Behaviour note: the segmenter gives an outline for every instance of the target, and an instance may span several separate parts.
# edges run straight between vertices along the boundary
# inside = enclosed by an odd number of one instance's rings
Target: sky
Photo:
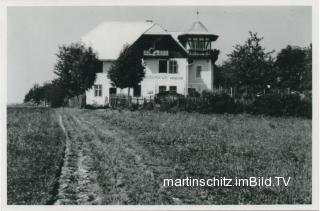
[[[219,36],[218,40],[212,44],[213,48],[220,49],[220,54],[216,64],[220,64],[227,59],[227,55],[233,50],[233,46],[237,44],[243,44],[249,35],[248,31],[257,32],[259,36],[264,37],[262,44],[267,51],[275,50],[277,52],[289,45],[304,47],[308,46],[312,40],[312,20],[311,7],[303,6],[290,7],[286,6],[193,6],[158,6],[154,7],[126,6],[73,7],[36,7],[8,7],[7,18],[7,104],[23,102],[24,96],[35,83],[41,84],[55,78],[54,67],[58,46],[80,41],[81,37],[103,21],[139,21],[152,20],[169,31],[187,31],[197,18],[196,12],[198,7],[199,14],[198,18],[207,28],[211,32]]]

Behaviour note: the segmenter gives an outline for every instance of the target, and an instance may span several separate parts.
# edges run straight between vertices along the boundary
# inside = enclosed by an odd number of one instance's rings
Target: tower
[[[179,34],[178,38],[181,43],[188,52],[188,76],[187,85],[189,94],[195,91],[200,93],[205,90],[212,90],[214,86],[214,64],[218,57],[219,51],[212,48],[212,42],[216,41],[219,35],[211,34],[208,30],[200,20],[198,20],[199,13],[197,9],[197,20],[193,22],[190,28],[186,32]]]
[[[210,52],[212,49],[211,43],[217,40],[218,36],[214,34],[209,33],[207,28],[205,27],[203,23],[198,20],[194,22],[193,23],[188,31],[182,34],[180,34],[178,38],[183,45],[188,51],[191,58],[210,58]]]

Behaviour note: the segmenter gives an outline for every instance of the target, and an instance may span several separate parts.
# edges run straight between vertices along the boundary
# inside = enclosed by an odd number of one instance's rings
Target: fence
[[[71,98],[69,98],[67,103],[68,107],[77,108],[84,108],[86,104],[86,97],[84,93],[83,95],[79,95]]]
[[[147,103],[152,103],[154,102],[154,98],[153,96],[147,97],[134,97],[130,96],[128,99],[128,96],[124,95],[112,95],[114,96],[110,96],[109,106],[113,108],[127,108],[132,106],[139,107],[140,107],[146,104]]]

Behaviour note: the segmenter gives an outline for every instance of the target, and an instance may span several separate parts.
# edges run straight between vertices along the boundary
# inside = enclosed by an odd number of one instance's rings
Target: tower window
[[[201,76],[202,66],[197,66],[196,69],[196,78],[200,78]]]

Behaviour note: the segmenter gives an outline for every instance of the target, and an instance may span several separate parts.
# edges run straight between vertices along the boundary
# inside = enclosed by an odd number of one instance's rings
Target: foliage
[[[253,103],[247,107],[247,112],[254,114],[262,114],[274,116],[299,116],[303,117],[312,118],[312,100],[307,98],[301,99],[301,96],[298,94],[282,95],[274,94],[270,93],[270,94],[265,95],[255,99]]]
[[[58,181],[58,177],[63,159],[64,155],[65,137],[57,121],[57,116],[53,110],[45,108],[8,107],[8,115],[7,128],[8,132],[7,147],[8,148],[7,155],[7,175],[7,196],[9,205],[35,205],[40,204],[44,205],[52,202]]]
[[[55,73],[58,77],[62,88],[68,98],[80,95],[93,86],[96,76],[97,72],[101,71],[101,63],[91,47],[87,47],[82,44],[78,43],[73,43],[68,46],[64,45],[59,47],[59,52],[55,55],[57,55],[57,62],[55,65]]]
[[[311,90],[312,76],[312,46],[305,49],[298,47],[294,47],[289,45],[281,51],[277,56],[275,64],[277,71],[278,82],[277,85],[280,88],[290,88],[291,90],[302,91],[307,90]]]
[[[158,94],[155,99],[155,103],[160,104],[160,111],[168,111],[172,112],[183,111],[193,112],[195,111],[201,113],[238,113],[242,111],[241,105],[235,102],[235,100],[228,95],[223,93],[216,93],[207,91],[203,91],[200,96],[189,96],[185,97],[182,95],[175,93],[166,92]]]
[[[273,61],[271,56],[272,52],[266,52],[264,48],[261,46],[261,42],[264,38],[258,37],[257,33],[248,32],[250,36],[246,42],[242,45],[237,44],[232,52],[228,55],[228,59],[222,66],[221,70],[225,77],[224,83],[241,89],[245,89],[246,92],[253,94],[269,85],[273,83],[274,79],[273,67]]]
[[[54,108],[62,106],[64,103],[65,97],[65,93],[60,84],[58,80],[53,80],[52,82],[47,84],[45,90],[45,96],[50,105]]]
[[[44,99],[44,92],[43,88],[38,85],[40,84],[34,84],[34,86],[30,89],[26,95],[25,94],[24,101],[25,103],[33,101],[31,102],[34,102],[36,104],[40,104]]]
[[[182,95],[174,93],[166,92],[158,94],[155,99],[155,104],[158,105],[153,108],[161,111],[165,111],[175,113],[180,111],[193,112],[197,112],[205,114],[217,113],[218,114],[226,113],[233,114],[241,113],[260,114],[272,116],[297,116],[301,117],[312,118],[312,101],[311,97],[300,93],[282,94],[270,93],[251,99],[246,99],[236,100],[227,94],[225,93],[203,91],[200,96],[195,97],[191,96],[186,97]]]
[[[117,60],[113,62],[111,68],[108,72],[108,77],[111,81],[112,85],[118,87],[122,89],[124,88],[128,88],[128,94],[129,96],[130,89],[137,85],[141,82],[145,75],[145,67],[142,62],[141,52],[136,48],[134,46],[130,46],[126,45],[122,50]]]
[[[25,96],[24,101],[25,103],[30,102],[34,103],[38,105],[42,103],[51,105],[51,107],[59,107],[63,105],[64,103],[65,97],[65,93],[57,79],[56,79],[51,82],[47,82],[40,86],[40,85],[36,84],[31,88]]]

